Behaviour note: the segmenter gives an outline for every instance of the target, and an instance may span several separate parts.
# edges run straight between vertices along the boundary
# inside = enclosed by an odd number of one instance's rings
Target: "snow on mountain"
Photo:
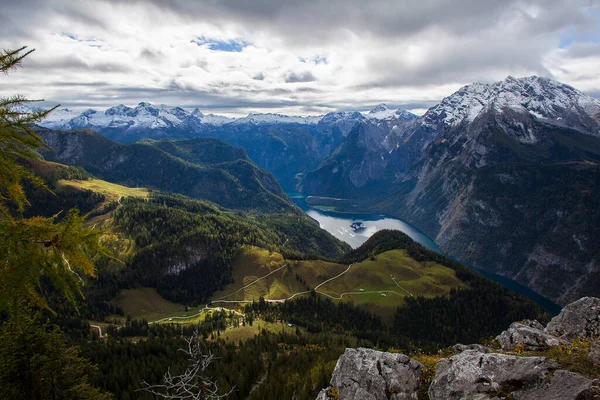
[[[404,109],[390,109],[386,104],[382,103],[375,107],[368,113],[366,115],[367,118],[373,120],[382,120],[386,119],[395,118],[401,120],[411,120],[416,119],[419,117]]]
[[[310,125],[318,123],[322,116],[290,116],[281,114],[269,113],[251,113],[245,117],[237,119],[233,122],[236,124],[267,124],[290,123]]]
[[[82,128],[101,129],[110,128],[132,130],[177,129],[199,129],[201,124],[218,126],[230,123],[243,124],[268,124],[291,123],[312,125],[317,124],[323,116],[290,116],[281,114],[265,113],[252,113],[245,117],[236,119],[213,114],[204,114],[197,108],[190,112],[178,107],[172,107],[164,105],[155,106],[146,102],[142,102],[134,107],[129,107],[122,104],[108,108],[104,112],[90,109],[78,114],[66,109],[56,112],[56,116],[47,119],[40,125],[55,129],[78,129]]]
[[[345,137],[356,124],[357,122],[366,120],[365,116],[359,112],[355,111],[343,111],[341,112],[331,112],[322,117],[318,123],[318,126],[323,129],[328,129],[326,128],[334,129],[338,129]]]
[[[438,105],[433,107],[422,117],[425,125],[436,126],[441,119],[446,127],[454,127],[464,122],[473,122],[479,115],[492,111],[499,113],[505,113],[510,111],[523,115],[529,115],[535,118],[559,125],[572,125],[576,128],[586,132],[598,134],[597,126],[600,121],[600,101],[591,97],[568,85],[550,79],[534,76],[515,79],[509,75],[505,80],[491,84],[473,83],[462,88],[450,96],[443,99]]]
[[[79,114],[75,111],[71,110],[67,108],[58,108],[50,113],[45,119],[43,125],[49,128],[54,128],[59,126],[65,123]]]
[[[205,114],[201,119],[201,123],[205,124],[218,126],[230,123],[235,121],[235,118],[231,118],[219,115],[216,115],[211,113],[209,114]]]
[[[319,122],[321,124],[325,124],[329,125],[337,123],[344,121],[353,121],[364,120],[365,118],[361,113],[354,111],[343,111],[339,112],[330,112],[323,116]]]
[[[197,108],[191,113],[179,107],[172,107],[165,105],[159,105],[155,106],[146,102],[142,102],[133,108],[122,104],[108,108],[103,112],[92,109],[88,109],[79,114],[73,112],[67,109],[57,110],[41,123],[42,126],[55,129],[77,129],[84,128],[101,129],[108,128],[132,130],[179,129],[198,129],[201,124],[220,125],[234,120],[229,118],[212,114],[204,115]]]

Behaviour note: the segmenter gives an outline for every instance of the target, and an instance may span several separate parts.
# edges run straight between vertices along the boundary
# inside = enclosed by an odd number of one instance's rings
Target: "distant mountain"
[[[533,76],[519,79],[511,78],[489,85],[477,83],[464,87],[432,108],[420,118],[395,126],[363,122],[357,125],[334,152],[315,170],[304,174],[298,188],[308,194],[354,198],[357,202],[376,206],[379,211],[398,216],[414,224],[433,237],[443,250],[471,264],[517,280],[563,305],[584,295],[599,295],[600,255],[592,243],[600,239],[600,215],[596,204],[600,188],[600,102],[569,86],[552,80]]]
[[[265,113],[252,113],[247,116],[242,118],[239,118],[233,121],[234,124],[299,124],[308,125],[317,124],[321,118],[321,116],[290,116],[281,114]]]
[[[42,153],[47,160],[82,167],[92,174],[107,181],[183,194],[191,197],[209,200],[226,208],[267,213],[278,212],[299,213],[297,209],[290,201],[272,175],[256,166],[248,157],[245,151],[218,140],[209,138],[201,138],[168,142],[146,142],[127,145],[113,142],[90,130],[68,131],[41,130],[37,132],[51,149]]]
[[[369,119],[373,119],[377,120],[394,118],[401,120],[410,120],[417,119],[418,116],[404,109],[389,109],[386,104],[382,103],[373,108],[366,116]]]
[[[212,114],[204,114],[197,108],[190,112],[178,107],[173,107],[143,102],[134,107],[119,105],[101,111],[90,109],[78,114],[68,109],[55,110],[42,124],[46,128],[61,130],[91,129],[112,140],[128,143],[144,139],[215,137],[246,149],[251,159],[259,166],[271,172],[286,190],[293,190],[297,183],[295,175],[315,168],[337,147],[358,121],[397,120],[407,120],[417,117],[404,110],[389,110],[383,113],[375,113],[365,116],[358,112],[340,112],[330,113],[323,116],[293,116],[269,113],[250,113],[245,117],[236,119]]]

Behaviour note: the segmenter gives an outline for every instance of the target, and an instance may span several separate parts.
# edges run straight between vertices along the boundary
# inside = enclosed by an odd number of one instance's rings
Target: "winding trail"
[[[411,293],[407,290],[398,284],[394,277],[392,276],[390,276],[391,278],[398,287],[407,293],[412,297],[414,297],[412,293]]]
[[[103,334],[102,333],[102,328],[100,326],[91,324],[89,326],[92,328],[94,328],[98,330],[99,334],[99,338],[104,338]]]
[[[355,263],[351,263],[346,270],[336,276],[329,279],[323,282],[315,287],[314,289],[316,292],[318,288],[331,281],[338,278],[338,277],[342,276],[348,272],[353,265],[355,265]]]
[[[392,293],[399,296],[406,296],[393,290],[359,291],[353,291],[341,293],[338,297],[329,294],[318,290],[322,286],[342,276],[348,272],[355,263],[351,263],[348,268],[339,274],[322,282],[313,289],[315,292],[335,300],[342,300],[344,296],[360,295],[377,293],[382,294]],[[288,266],[287,263],[282,266],[272,271],[266,275],[244,286],[236,291],[211,302],[211,304],[217,303],[234,304],[246,304],[253,303],[255,300],[225,300],[226,298],[238,293]],[[203,312],[211,310],[231,312],[241,316],[246,316],[242,312],[222,307],[209,307],[206,305],[199,313],[189,316],[180,316],[167,317],[156,321],[148,322],[148,324],[158,323],[166,321],[191,319],[201,315]],[[282,303],[301,295],[308,294],[312,291],[308,291],[298,292],[284,299],[265,299],[264,301],[268,303]],[[398,287],[412,297],[414,295],[398,284],[394,276],[389,276]]]
[[[257,279],[249,284],[244,286],[235,292],[231,293],[220,298],[212,302],[214,303],[238,293],[243,290],[266,278],[272,274],[288,266],[288,264],[287,263],[282,266],[272,271],[268,274],[262,277]]]
[[[343,293],[338,297],[333,296],[323,292],[317,292],[319,293],[333,299],[338,300],[342,300],[343,296],[348,295],[353,295],[370,294],[377,293],[382,294],[389,293],[393,293],[399,296],[403,296],[403,295],[397,292],[389,290],[384,290],[380,291],[374,291],[354,292],[345,292]]]
[[[248,300],[223,300],[223,299],[239,292],[259,281],[280,270],[289,264],[285,264],[285,265],[277,269],[245,286],[235,292],[228,295],[222,297],[216,300],[212,301],[212,303],[251,303],[254,301]],[[276,303],[282,303],[288,300],[290,300],[297,296],[310,293],[310,291],[304,291],[302,292],[298,292],[287,298],[281,299],[265,299],[265,302]],[[354,263],[349,265],[347,269],[341,273],[321,283],[314,288],[315,291],[322,294],[328,295],[324,293],[317,290],[318,288],[327,283],[342,276],[349,271],[351,267],[355,264]]]

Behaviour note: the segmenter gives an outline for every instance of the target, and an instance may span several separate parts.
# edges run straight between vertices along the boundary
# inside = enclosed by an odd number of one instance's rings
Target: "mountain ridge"
[[[427,233],[446,252],[476,267],[515,279],[562,305],[584,295],[599,295],[588,282],[596,282],[600,257],[586,241],[600,238],[600,232],[585,219],[597,220],[594,202],[599,188],[600,136],[600,102],[567,85],[536,76],[517,79],[510,77],[494,84],[476,84],[465,86],[430,109],[421,117],[395,130],[376,125],[360,124],[318,168],[304,174],[297,188],[305,193],[326,196],[342,193],[362,206],[402,218]]]

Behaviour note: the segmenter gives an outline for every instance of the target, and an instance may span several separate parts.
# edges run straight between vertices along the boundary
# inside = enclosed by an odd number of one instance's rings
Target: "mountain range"
[[[206,115],[197,109],[190,112],[181,108],[162,105],[156,106],[143,102],[134,107],[119,105],[101,111],[89,109],[79,114],[65,108],[56,110],[42,123],[43,127],[55,130],[91,129],[114,141],[128,143],[144,139],[215,137],[236,146],[246,149],[251,159],[260,167],[270,171],[285,190],[292,191],[297,183],[296,175],[305,171],[316,168],[340,143],[358,121],[369,121],[390,123],[414,119],[418,117],[404,109],[390,109],[384,104],[380,104],[368,113],[352,112],[334,112],[319,116],[303,117],[269,113],[265,114],[251,113],[245,117],[236,119],[210,114]]]
[[[133,132],[141,133],[145,137],[149,135],[156,138],[175,133],[190,135],[201,132],[205,127],[233,124],[239,125],[248,124],[256,125],[285,124],[312,125],[325,125],[340,124],[343,119],[349,120],[351,125],[358,120],[382,120],[397,119],[404,120],[417,119],[416,115],[404,109],[390,109],[383,103],[376,106],[370,111],[364,114],[357,112],[334,112],[323,115],[307,116],[295,116],[273,113],[250,113],[246,117],[234,118],[211,114],[204,114],[197,108],[190,112],[180,107],[173,107],[165,105],[153,105],[147,102],[140,102],[136,107],[130,107],[122,104],[111,107],[103,111],[88,109],[80,113],[74,111],[67,108],[59,108],[41,123],[41,126],[52,129],[68,130],[73,129],[88,129],[101,130],[107,133],[120,131],[123,141],[133,138]]]
[[[515,279],[557,302],[565,304],[586,294],[597,294],[600,259],[595,243],[600,236],[600,231],[594,222],[599,220],[597,201],[600,189],[600,102],[569,86],[552,80],[533,76],[519,79],[511,77],[493,84],[474,84],[463,87],[418,118],[399,128],[364,121],[357,124],[340,145],[318,168],[303,175],[298,189],[308,194],[351,198],[363,206],[400,217],[419,227],[435,240],[442,250],[477,267]]]
[[[391,109],[382,103],[367,113],[344,111],[313,117],[299,117],[274,114],[252,114],[235,120],[180,108],[140,103],[137,107],[116,106],[103,111],[89,110],[77,115],[62,108],[46,123],[46,127],[59,130],[91,129],[117,142],[145,141],[131,145],[113,145],[160,149],[185,161],[190,152],[171,148],[172,142],[153,139],[214,137],[246,150],[248,158],[260,168],[270,172],[284,191],[297,190],[306,194],[349,199],[341,203],[340,210],[378,212],[398,217],[418,227],[435,240],[443,251],[474,266],[517,280],[556,302],[565,304],[584,295],[598,295],[600,256],[594,244],[600,237],[600,229],[593,222],[600,220],[596,204],[600,189],[600,102],[569,86],[550,79],[533,76],[524,78],[510,78],[491,84],[475,83],[461,88],[419,117],[404,110]]]

